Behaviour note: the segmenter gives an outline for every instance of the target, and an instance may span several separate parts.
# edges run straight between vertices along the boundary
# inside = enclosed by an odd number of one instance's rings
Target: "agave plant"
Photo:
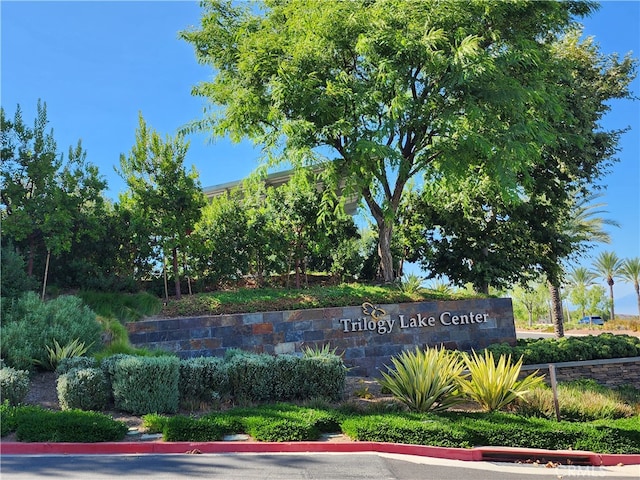
[[[542,383],[543,377],[538,375],[538,370],[523,379],[519,380],[522,363],[522,356],[517,362],[513,363],[511,356],[501,355],[496,363],[492,352],[485,350],[482,356],[473,351],[471,355],[464,353],[464,363],[471,376],[460,379],[460,384],[464,394],[479,404],[486,411],[492,411],[501,409],[522,397],[529,391]]]
[[[93,343],[86,347],[84,342],[80,342],[78,338],[76,338],[65,345],[61,346],[56,339],[53,339],[53,348],[46,344],[45,348],[47,352],[47,357],[45,361],[34,360],[34,363],[42,366],[47,370],[55,370],[60,361],[66,358],[70,358],[84,355],[93,344]]]
[[[459,384],[463,371],[464,365],[456,354],[443,348],[427,348],[423,350],[416,347],[415,352],[406,351],[391,359],[394,369],[387,367],[388,372],[381,372],[383,378],[378,380],[381,386],[389,390],[393,396],[413,410],[419,412],[444,410],[461,400]]]
[[[332,357],[339,356],[337,353],[337,347],[331,349],[330,344],[326,344],[321,347],[316,346],[312,347],[308,346],[308,347],[303,348],[303,354],[304,358],[315,358],[315,359]]]

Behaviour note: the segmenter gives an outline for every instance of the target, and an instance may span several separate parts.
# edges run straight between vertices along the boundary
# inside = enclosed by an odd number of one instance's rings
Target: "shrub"
[[[91,346],[87,353],[91,353],[97,349],[101,339],[101,328],[96,319],[96,315],[77,297],[71,296],[62,296],[47,302],[42,302],[34,292],[28,292],[6,308],[3,317],[1,355],[6,361],[8,365],[18,369],[32,370],[34,360],[43,364],[47,364],[47,356],[46,345],[51,345],[54,340],[64,346],[75,339]]]
[[[223,439],[226,434],[237,432],[240,427],[239,423],[220,417],[206,417],[199,419],[178,415],[167,419],[162,431],[164,441],[189,441],[193,442],[218,441]]]
[[[180,361],[180,378],[179,383],[180,403],[185,406],[201,402],[210,403],[214,400],[229,396],[230,390],[227,369],[223,359],[215,357],[199,357]]]
[[[179,358],[166,356],[160,357],[142,357],[128,356],[117,361],[113,368],[114,372],[111,380],[115,405],[118,409],[132,413],[136,415],[151,413],[174,413],[178,410],[179,402]]]
[[[485,349],[497,356],[501,354],[510,355],[515,358],[522,357],[524,364],[552,363],[574,361],[631,357],[640,355],[640,338],[634,336],[603,333],[596,336],[591,335],[579,337],[571,337],[540,339],[518,339],[516,347],[505,344],[497,344],[491,345]]]
[[[324,356],[320,356],[309,358],[296,358],[295,363],[295,388],[290,398],[297,399],[304,399],[323,398],[332,401],[339,401],[344,392],[347,370],[341,358],[341,357],[331,354]]]
[[[380,385],[390,391],[393,396],[413,410],[419,412],[424,412],[430,410],[444,410],[460,400],[459,389],[459,382],[464,366],[454,352],[436,348],[427,348],[423,350],[416,348],[415,352],[404,352],[391,359],[395,368],[381,373],[383,378],[379,380]]]
[[[475,352],[470,356],[466,352],[463,356],[466,367],[470,373],[470,377],[461,379],[460,383],[463,393],[478,403],[486,411],[492,411],[501,409],[509,405],[543,382],[543,377],[537,375],[538,372],[534,372],[522,380],[518,380],[522,364],[522,358],[513,364],[510,356],[501,355],[496,363],[491,351],[485,351],[482,357]]]
[[[100,369],[96,368],[72,369],[58,377],[57,382],[57,391],[59,403],[62,410],[80,409],[83,410],[101,410],[105,408],[109,400],[108,387],[104,372]]]
[[[42,411],[42,408],[38,406],[28,405],[23,405],[17,406],[9,404],[8,400],[4,400],[0,406],[0,436],[4,437],[9,434],[16,431],[20,419],[24,416],[32,413],[37,414]]]
[[[227,363],[230,388],[233,398],[240,403],[261,402],[270,400],[274,398],[274,385],[278,380],[274,373],[274,369],[275,357],[267,354],[256,354],[247,352],[235,353]]]
[[[163,429],[164,429],[169,417],[155,413],[150,413],[142,416],[142,424],[145,429],[150,433],[162,433]]]
[[[38,282],[34,277],[30,277],[26,272],[26,267],[24,258],[16,250],[11,243],[1,246],[0,261],[0,271],[3,273],[0,276],[0,291],[5,299],[16,299],[27,291],[36,290],[38,287]]]
[[[128,429],[124,422],[116,421],[102,413],[73,410],[54,412],[34,407],[22,410],[18,409],[14,414],[17,427],[15,431],[17,440],[28,442],[76,442],[87,443],[111,441],[118,441],[124,438]]]
[[[96,368],[98,365],[97,361],[94,357],[80,356],[74,356],[76,357],[65,358],[60,361],[57,366],[55,371],[57,375],[61,375],[66,373],[73,369]]]
[[[29,372],[25,370],[17,370],[10,367],[0,368],[0,396],[3,402],[6,400],[11,405],[17,405],[23,402],[29,390],[30,383],[29,376]]]
[[[236,351],[231,354],[227,362],[230,390],[234,399],[242,403],[261,402],[318,398],[327,398],[331,400],[339,400],[343,394],[346,375],[346,368],[340,357],[332,354],[303,358],[287,355],[274,356],[270,355]]]

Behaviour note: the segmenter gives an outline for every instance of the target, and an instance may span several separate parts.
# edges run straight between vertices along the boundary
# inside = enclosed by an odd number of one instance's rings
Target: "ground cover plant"
[[[266,288],[244,288],[185,296],[180,300],[170,300],[162,309],[161,314],[166,317],[214,314],[225,314],[280,310],[289,310],[357,305],[367,301],[375,304],[396,303],[435,300],[458,300],[466,298],[477,298],[478,295],[463,291],[445,293],[435,290],[425,289],[405,291],[394,285],[380,286],[357,283],[345,283],[338,285],[317,285],[302,289]]]
[[[123,440],[129,427],[123,422],[114,420],[108,415],[98,412],[75,410],[71,410],[55,412],[36,406],[11,406],[5,401],[0,407],[0,415],[1,433],[3,437],[15,431],[17,441],[32,442],[81,442],[88,443]]]
[[[627,386],[612,389],[605,387],[590,379],[582,379],[576,381],[559,383],[557,389],[560,418],[564,420],[585,422],[597,420],[629,418],[640,414],[640,390]],[[514,410],[522,415],[549,418],[555,418],[555,410],[553,402],[553,394],[550,387],[546,385],[540,385],[525,394],[516,402]]]
[[[351,409],[347,407],[310,407],[287,404],[272,404],[249,408],[238,408],[223,412],[210,413],[199,418],[183,416],[168,417],[152,414],[144,417],[145,425],[151,432],[162,433],[165,441],[215,441],[223,439],[225,435],[246,433],[258,441],[289,441],[316,440],[324,433],[342,433],[354,440],[404,443],[436,446],[470,448],[474,446],[503,446],[554,449],[592,450],[602,453],[640,453],[640,419],[636,416],[624,419],[587,422],[557,422],[553,420],[522,416],[506,412],[428,412],[424,413],[396,412],[379,413]]]

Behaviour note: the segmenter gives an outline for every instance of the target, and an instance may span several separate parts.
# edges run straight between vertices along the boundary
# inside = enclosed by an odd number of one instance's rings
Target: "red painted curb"
[[[44,443],[0,442],[0,455],[69,455],[150,454],[176,454],[199,453],[205,454],[228,453],[308,453],[312,452],[335,453],[373,452],[409,455],[468,461],[477,461],[516,458],[544,458],[548,460],[564,458],[576,458],[585,463],[593,466],[640,465],[640,454],[598,454],[590,452],[566,450],[562,451],[500,447],[453,448],[374,442],[250,442],[112,442],[90,443]]]

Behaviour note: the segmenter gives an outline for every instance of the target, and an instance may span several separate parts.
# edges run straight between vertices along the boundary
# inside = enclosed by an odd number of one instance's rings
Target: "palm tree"
[[[592,203],[604,194],[591,194],[574,199],[569,216],[562,228],[570,237],[576,251],[583,248],[588,244],[593,242],[610,243],[610,235],[603,229],[604,225],[619,226],[617,222],[605,218],[601,215],[607,212],[602,208],[606,205],[604,202]],[[560,292],[560,287],[552,282],[548,282],[551,299],[551,308],[552,320],[556,337],[564,336],[562,304]]]
[[[640,257],[634,257],[636,258],[624,259],[622,267],[620,271],[620,276],[626,281],[633,284],[636,293],[638,306],[638,313],[640,318],[640,287],[639,283],[640,273]]]
[[[611,320],[615,319],[613,287],[615,283],[615,278],[620,276],[623,263],[614,252],[609,252],[605,251],[600,253],[593,264],[595,271],[603,277],[609,286],[610,300],[610,310]]]
[[[584,267],[576,267],[569,273],[568,284],[572,290],[571,295],[572,303],[576,304],[580,309],[582,318],[586,314],[585,309],[586,303],[587,305],[586,292],[588,287],[593,285],[597,277],[595,273]]]

